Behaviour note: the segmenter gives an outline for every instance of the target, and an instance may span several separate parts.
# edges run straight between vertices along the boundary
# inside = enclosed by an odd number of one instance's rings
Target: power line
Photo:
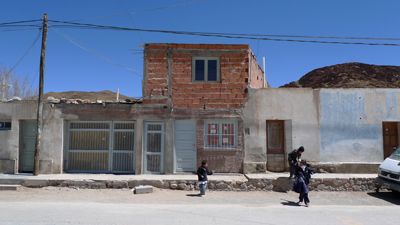
[[[74,21],[78,21],[89,20],[96,19],[107,18],[119,16],[129,15],[141,13],[153,11],[159,10],[176,7],[186,5],[201,2],[206,1],[208,0],[201,0],[197,1],[190,2],[174,5],[163,7],[156,8],[142,11],[128,13],[122,14],[111,15],[107,16],[97,17],[82,19],[73,20],[70,22]]]
[[[20,64],[30,51],[38,40],[40,36],[41,32],[40,30],[38,34],[38,35],[35,39],[34,41],[28,49],[16,64],[9,70],[7,74],[9,74]]]
[[[97,52],[96,51],[89,48],[78,42],[69,36],[63,33],[56,29],[52,26],[48,26],[61,36],[82,49],[100,57],[114,64],[131,72],[141,77],[143,76],[141,75],[134,70],[131,69],[121,65],[112,60]]]
[[[129,16],[131,22],[133,26],[133,28],[136,28],[135,24],[131,15],[130,13]],[[116,1],[121,7],[122,8],[127,12],[128,12],[122,4],[117,0]],[[144,42],[139,32],[137,30],[137,33],[143,45]]]
[[[355,42],[333,41],[302,40],[300,39],[281,39],[284,38],[290,38],[325,39],[341,39],[364,40],[372,40],[381,41],[383,40],[400,41],[400,38],[380,38],[358,37],[335,37],[313,36],[303,36],[289,35],[249,34],[222,33],[204,32],[182,31],[157,30],[145,29],[130,28],[111,26],[107,26],[91,24],[75,23],[71,22],[57,21],[51,21],[51,22],[64,24],[62,25],[55,25],[53,26],[67,28],[69,27],[85,29],[117,30],[122,31],[135,31],[148,32],[165,33],[183,35],[203,36],[210,37],[215,37],[237,39],[263,40],[268,41],[283,41],[292,42],[313,43],[336,44],[368,45],[396,46],[400,46],[400,44],[390,43],[377,43]],[[280,37],[282,38],[275,38]]]

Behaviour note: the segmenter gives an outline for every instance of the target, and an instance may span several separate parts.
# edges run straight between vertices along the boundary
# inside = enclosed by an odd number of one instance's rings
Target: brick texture
[[[202,160],[207,160],[209,165],[210,169],[214,170],[219,173],[243,173],[243,164],[244,156],[243,143],[244,139],[241,130],[243,130],[243,122],[238,120],[238,127],[237,148],[222,149],[210,148],[204,148],[204,120],[197,120],[197,163],[199,167]]]
[[[155,103],[164,104],[160,102],[147,101],[151,99],[162,97],[168,95],[168,89],[172,90],[169,97],[174,108],[203,108],[214,109],[239,108],[243,107],[247,99],[247,86],[262,87],[262,71],[254,57],[248,45],[210,44],[146,44],[145,49],[145,62],[147,66],[145,73],[146,82],[143,88],[145,94],[143,104],[150,104]],[[220,82],[213,83],[205,82],[192,82],[192,57],[196,56],[209,57],[219,57],[220,61]],[[252,73],[251,84],[248,84],[249,80],[249,65],[252,69]],[[168,56],[172,62],[172,68],[168,68]],[[249,56],[253,57],[250,64]],[[171,74],[169,79],[168,73]],[[168,79],[171,80],[169,85]]]

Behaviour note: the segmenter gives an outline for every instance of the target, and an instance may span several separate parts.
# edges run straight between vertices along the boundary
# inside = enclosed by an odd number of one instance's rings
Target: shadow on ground
[[[367,194],[369,195],[369,196],[381,199],[385,201],[389,202],[393,204],[400,205],[400,193],[398,192],[372,192]]]
[[[285,206],[294,206],[299,207],[300,205],[296,202],[283,199],[281,199],[281,204]]]
[[[192,197],[201,197],[201,195],[199,194],[188,194],[185,196]]]

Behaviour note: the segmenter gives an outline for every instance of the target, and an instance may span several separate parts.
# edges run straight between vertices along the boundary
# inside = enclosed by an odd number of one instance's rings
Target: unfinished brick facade
[[[201,44],[146,44],[144,51],[144,67],[143,104],[167,104],[168,101],[175,108],[238,108],[243,107],[247,97],[247,87],[260,88],[265,87],[266,82],[264,78],[263,73],[248,45]],[[218,57],[220,66],[220,77],[218,81],[214,82],[193,82],[192,65],[192,61],[193,57]]]
[[[247,100],[247,88],[262,88],[268,86],[262,70],[248,45],[218,44],[164,44],[145,44],[144,50],[143,104],[161,104],[170,110],[170,117],[174,120],[196,120],[196,135],[197,165],[199,166],[202,160],[208,160],[210,165],[216,172],[229,173],[243,172],[244,148],[243,123],[241,112]],[[205,140],[205,124],[210,121],[223,122],[235,122],[237,131],[235,147],[206,147]],[[199,64],[201,69],[208,70],[209,59],[216,64],[211,71],[210,80],[208,80],[208,71],[204,73],[204,80],[198,79],[197,60],[204,61],[204,68]]]

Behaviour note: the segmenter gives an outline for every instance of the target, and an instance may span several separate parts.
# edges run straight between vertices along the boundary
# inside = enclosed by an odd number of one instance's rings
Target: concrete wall
[[[265,163],[267,159],[266,148],[266,120],[284,120],[285,132],[285,157],[292,149],[304,146],[306,150],[304,154],[304,158],[314,161],[320,161],[320,145],[319,122],[318,114],[319,104],[318,98],[315,98],[313,89],[277,89],[267,88],[265,89],[249,89],[248,101],[245,106],[244,113],[244,129],[249,128],[251,135],[245,135],[245,172],[255,172],[254,167],[261,163]],[[282,162],[286,164],[286,160]]]
[[[2,143],[0,149],[0,158],[4,163],[8,163],[10,166],[4,167],[0,166],[2,169],[0,172],[7,173],[16,173],[21,170],[19,161],[23,147],[22,134],[21,129],[25,120],[36,120],[37,112],[37,103],[23,102],[17,102],[13,103],[1,103],[0,108],[0,118],[5,119],[11,119],[12,125],[11,130],[0,131],[0,143]],[[43,162],[39,162],[39,169],[44,173],[62,173],[62,158],[63,140],[62,135],[63,125],[59,110],[52,108],[50,104],[45,104],[43,110],[44,121],[43,119],[41,146],[42,151],[40,152],[39,159]],[[9,168],[11,167],[10,161],[15,163],[14,169]]]
[[[249,89],[249,98],[244,110],[244,129],[249,128],[251,135],[245,135],[245,171],[248,164],[247,171],[255,171],[254,167],[261,163],[266,162],[266,120],[285,120],[285,154],[295,148],[303,145],[306,150],[302,158],[315,162],[341,163],[345,162],[362,163],[377,163],[383,161],[382,121],[400,121],[400,107],[396,107],[400,99],[400,89],[304,89],[288,88],[270,89]]]
[[[320,96],[321,102],[321,161],[326,162],[381,162],[383,159],[382,121],[399,121],[400,115],[400,108],[397,107],[397,103],[400,103],[400,89],[323,89]]]

